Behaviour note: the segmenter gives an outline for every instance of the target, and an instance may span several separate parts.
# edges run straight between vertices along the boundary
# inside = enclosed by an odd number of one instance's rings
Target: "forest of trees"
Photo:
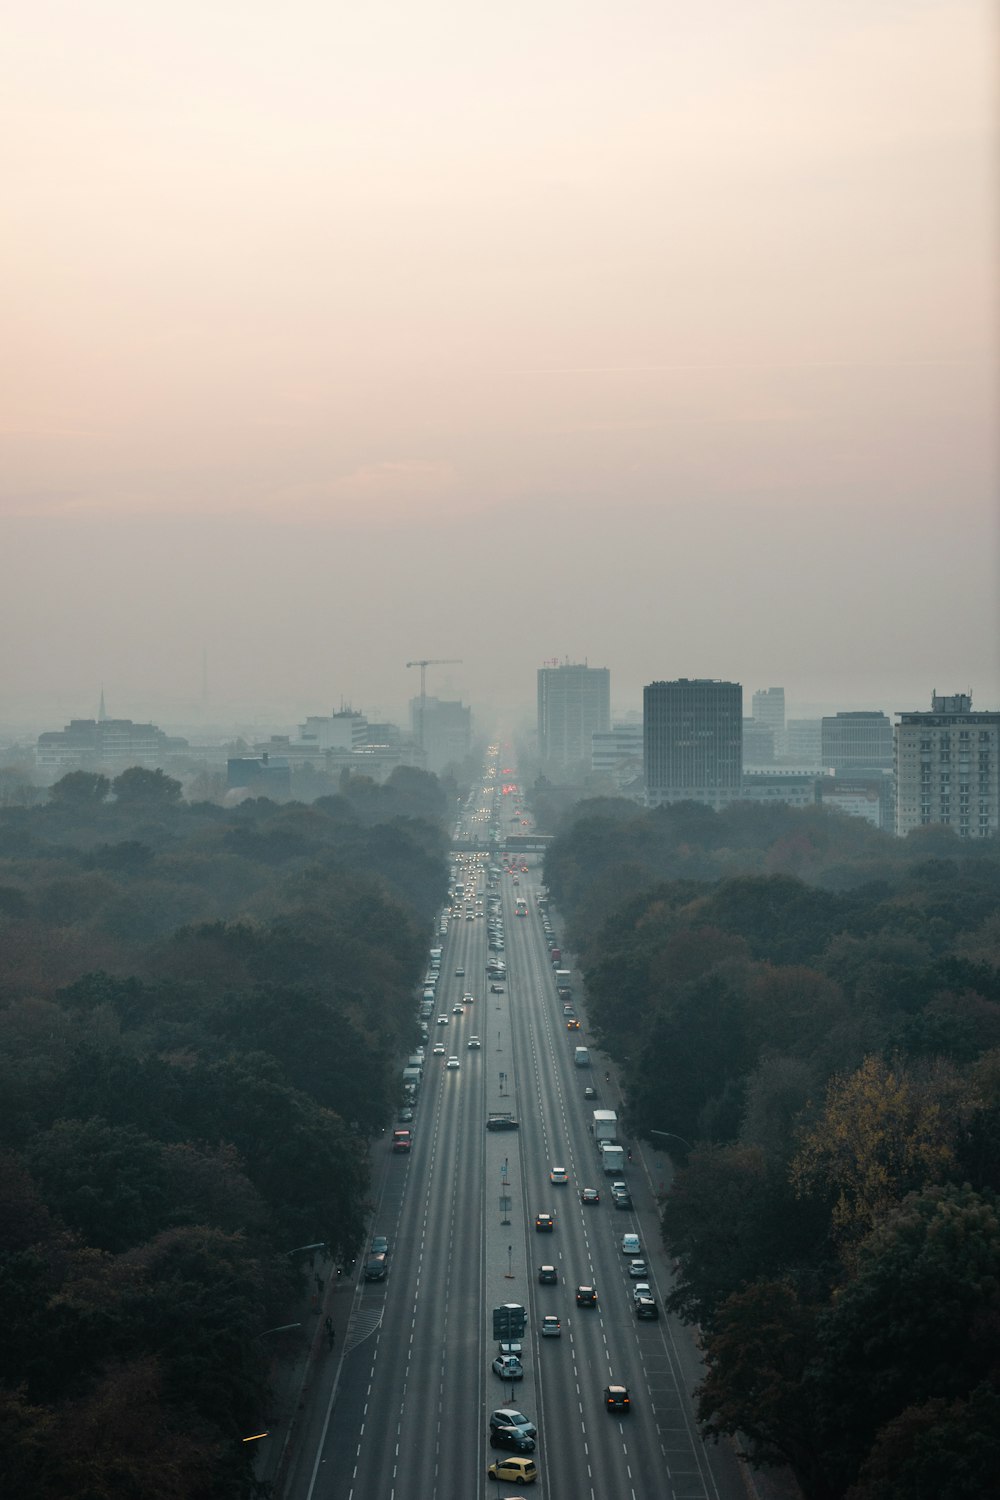
[[[46,1500],[141,1496],[146,1500],[225,1500],[248,1492],[248,1449],[241,1441],[266,1411],[267,1350],[262,1339],[302,1284],[301,1246],[324,1241],[335,1260],[353,1259],[364,1233],[368,1192],[367,1135],[385,1125],[397,1101],[399,1053],[414,1044],[413,988],[423,973],[432,921],[447,888],[446,799],[435,777],[400,769],[382,786],[357,776],[309,806],[249,799],[233,809],[182,801],[180,784],[162,773],[133,769],[114,779],[74,772],[55,785],[45,805],[0,810],[0,1468],[4,1492]]]
[[[809,1500],[977,1500],[996,1491],[1000,1442],[1000,851],[931,827],[900,842],[840,814],[742,805],[720,814],[689,804],[645,812],[624,801],[602,800],[546,811],[559,819],[544,871],[585,978],[591,1028],[622,1069],[627,1130],[670,1148],[678,1169],[663,1206],[662,1239],[677,1268],[672,1308],[700,1329],[708,1369],[698,1397],[703,1431],[733,1436],[753,1462],[788,1465]]]

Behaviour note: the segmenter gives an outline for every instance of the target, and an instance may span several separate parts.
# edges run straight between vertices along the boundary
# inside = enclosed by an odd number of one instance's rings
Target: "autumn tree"
[[[824,1108],[817,1122],[806,1131],[791,1166],[792,1180],[799,1192],[833,1195],[832,1215],[835,1232],[846,1244],[861,1238],[909,1191],[945,1177],[954,1164],[954,1122],[951,1111],[960,1090],[953,1074],[917,1079],[901,1065],[870,1055],[853,1075],[835,1077],[828,1086]]]

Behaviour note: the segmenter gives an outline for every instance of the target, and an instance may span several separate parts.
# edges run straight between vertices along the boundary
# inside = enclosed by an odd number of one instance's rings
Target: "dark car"
[[[641,1297],[635,1302],[636,1315],[638,1320],[657,1320],[659,1316],[658,1305],[652,1297]]]
[[[556,1284],[558,1279],[556,1267],[546,1264],[539,1266],[538,1277],[539,1284]]]
[[[554,1231],[554,1220],[550,1213],[541,1212],[536,1216],[535,1225],[536,1231],[545,1233]]]
[[[491,1428],[490,1437],[490,1447],[518,1452],[533,1452],[536,1446],[534,1438],[527,1433],[526,1429],[515,1426],[502,1426]]]
[[[519,1121],[509,1114],[493,1114],[488,1117],[486,1123],[486,1129],[492,1131],[519,1130]]]
[[[387,1256],[383,1253],[369,1255],[366,1260],[364,1270],[364,1281],[369,1282],[380,1281],[385,1279],[387,1272]]]
[[[596,1287],[591,1284],[582,1284],[577,1286],[576,1293],[576,1301],[578,1306],[585,1307],[593,1307],[597,1305],[598,1299]]]
[[[620,1384],[609,1384],[605,1389],[605,1402],[607,1410],[619,1413],[626,1413],[630,1408],[630,1398],[627,1386]]]
[[[597,1189],[590,1187],[585,1187],[580,1194],[581,1203],[587,1205],[598,1204],[600,1200],[599,1193]]]

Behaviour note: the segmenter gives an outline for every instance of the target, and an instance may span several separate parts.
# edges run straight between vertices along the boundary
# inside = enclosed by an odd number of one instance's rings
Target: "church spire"
[[[108,714],[106,709],[104,691],[102,683],[100,694],[100,701],[98,715],[98,722],[106,722],[108,719]]]

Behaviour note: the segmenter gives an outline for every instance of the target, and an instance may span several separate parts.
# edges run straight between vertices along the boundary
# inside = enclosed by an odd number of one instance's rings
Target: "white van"
[[[575,1065],[580,1068],[586,1068],[590,1067],[590,1063],[589,1052],[587,1048],[581,1046],[575,1048],[574,1059]]]

